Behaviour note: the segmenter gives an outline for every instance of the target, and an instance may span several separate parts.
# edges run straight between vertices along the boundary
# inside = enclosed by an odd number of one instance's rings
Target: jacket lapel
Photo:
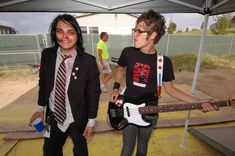
[[[51,63],[48,64],[48,71],[49,73],[48,72],[49,79],[50,91],[52,90],[54,86],[55,72],[56,61],[57,53],[57,49],[55,48],[53,48],[52,51],[48,52],[50,53],[49,58],[49,59]]]

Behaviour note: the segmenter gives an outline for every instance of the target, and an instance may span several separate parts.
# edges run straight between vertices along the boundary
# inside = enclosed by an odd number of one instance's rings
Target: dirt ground
[[[36,86],[38,82],[38,78],[37,74],[33,74],[28,68],[28,70],[12,71],[1,71],[0,74],[0,109],[9,104],[15,100],[19,97],[24,94],[29,90]]]
[[[234,96],[235,94],[235,83],[234,85],[235,78],[234,80],[235,72],[235,68],[218,68],[216,69],[209,69],[200,71],[200,73],[197,85],[197,89],[204,93],[205,93],[215,99],[224,99],[224,100],[229,98],[229,96]],[[175,74],[176,78],[175,83],[186,84],[190,86],[192,86],[192,85],[194,74],[193,72],[178,72]]]
[[[199,77],[197,85],[197,89],[204,93],[208,94],[210,96],[215,99],[228,99],[229,95],[234,95],[235,91],[234,78],[235,72],[235,68],[219,68],[217,69],[209,69],[201,71]],[[38,81],[38,75],[33,73],[29,70],[24,71],[8,72],[0,72],[0,100],[0,108],[1,108],[9,104],[26,92],[37,85]],[[193,72],[187,72],[184,71],[180,72],[175,72],[176,79],[174,83],[177,84],[186,84],[192,86],[194,74]],[[109,93],[101,93],[101,100],[108,100]],[[110,91],[112,87],[112,80],[109,84]]]

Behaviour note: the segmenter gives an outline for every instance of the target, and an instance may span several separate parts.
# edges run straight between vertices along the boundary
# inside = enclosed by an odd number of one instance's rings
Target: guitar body
[[[108,112],[109,122],[112,128],[119,130],[124,128],[125,126],[129,124],[133,124],[137,126],[144,126],[142,127],[150,126],[152,122],[146,119],[144,114],[140,114],[139,109],[144,107],[147,105],[156,105],[156,96],[149,96],[141,97],[137,99],[125,99],[125,103],[124,101],[124,97],[120,95],[115,103],[109,102],[108,108]]]
[[[115,103],[109,102],[108,108],[108,112],[109,122],[111,127],[118,130],[119,129],[121,129],[125,126],[121,126],[125,123],[123,122],[127,122],[124,117],[123,114],[123,96],[119,96],[117,101]]]

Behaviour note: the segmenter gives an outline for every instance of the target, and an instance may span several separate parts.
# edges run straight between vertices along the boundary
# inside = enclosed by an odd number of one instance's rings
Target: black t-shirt
[[[126,67],[126,87],[125,96],[133,98],[137,98],[147,93],[152,93],[157,95],[157,70],[156,72],[157,66],[157,54],[145,54],[140,51],[140,50],[133,47],[128,47],[122,50],[122,52],[118,62],[118,65],[122,67]],[[164,56],[163,72],[163,76],[162,81],[167,82],[167,81],[171,81],[175,79],[171,60],[168,57]]]

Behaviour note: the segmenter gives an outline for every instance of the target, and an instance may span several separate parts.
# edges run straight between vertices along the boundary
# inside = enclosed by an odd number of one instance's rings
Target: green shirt
[[[97,57],[98,55],[98,49],[101,49],[102,51],[102,59],[107,60],[109,59],[109,55],[108,50],[106,43],[102,40],[100,40],[97,45]]]

